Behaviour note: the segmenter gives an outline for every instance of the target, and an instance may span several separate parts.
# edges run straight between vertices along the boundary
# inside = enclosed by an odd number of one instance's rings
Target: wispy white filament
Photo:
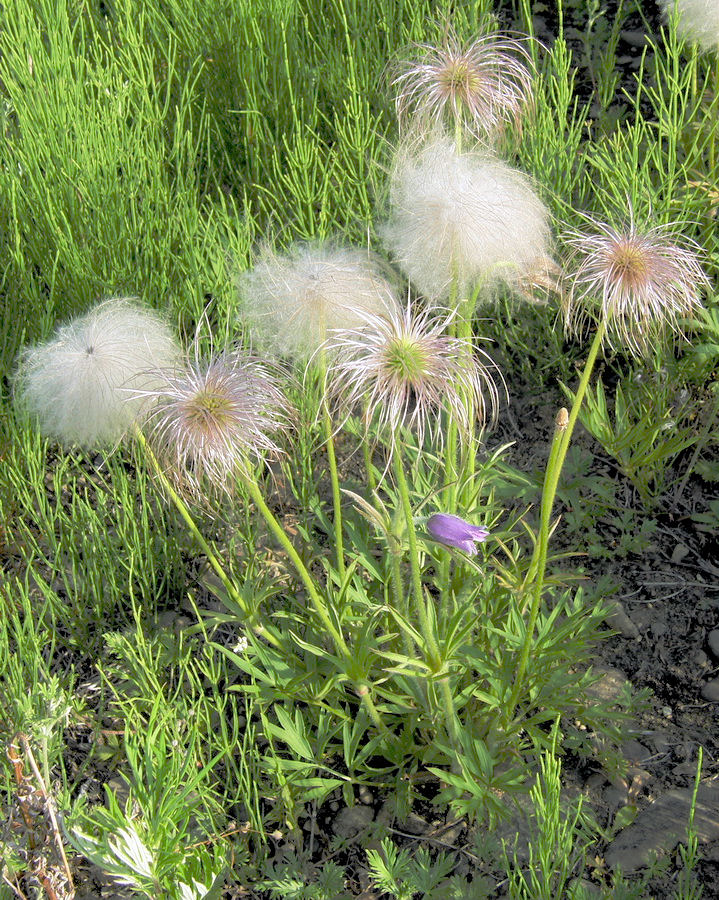
[[[437,137],[420,149],[399,151],[391,182],[391,216],[384,230],[385,242],[406,274],[420,292],[431,298],[447,300],[453,278],[461,292],[466,292],[478,285],[500,279],[515,283],[529,276],[548,254],[550,236],[548,211],[533,189],[527,177],[493,157],[476,153],[458,154],[451,140]]]
[[[675,8],[677,15],[677,33],[691,42],[696,42],[704,51],[719,51],[719,0],[660,0],[660,4],[667,19],[674,14]]]
[[[348,410],[357,407],[363,410],[364,424],[368,430],[374,421],[380,432],[388,433],[392,444],[399,427],[408,427],[416,432],[421,446],[426,432],[442,440],[440,410],[446,410],[455,421],[460,437],[471,437],[476,424],[482,424],[497,412],[498,392],[490,370],[497,369],[487,355],[466,341],[448,336],[445,331],[454,314],[443,315],[433,310],[419,310],[409,305],[388,316],[366,315],[364,327],[335,331],[328,342],[336,355],[327,380],[330,395]]]
[[[366,313],[380,314],[396,307],[397,303],[392,287],[383,275],[378,260],[365,251],[300,244],[285,257],[266,250],[254,268],[241,276],[242,314],[252,329],[254,342],[281,355],[307,360],[314,354],[332,329],[347,328],[360,324],[362,315]]]
[[[91,445],[115,442],[142,414],[147,402],[141,395],[131,395],[131,391],[150,389],[155,381],[149,370],[173,365],[181,352],[170,329],[158,314],[127,298],[113,298],[98,305],[86,315],[60,327],[49,341],[25,349],[21,357],[15,384],[15,396],[20,405],[36,417],[43,433],[67,444]]]

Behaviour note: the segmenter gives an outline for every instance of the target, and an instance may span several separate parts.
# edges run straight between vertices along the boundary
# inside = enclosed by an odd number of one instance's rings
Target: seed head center
[[[389,371],[399,380],[414,383],[420,379],[426,374],[427,363],[425,351],[416,341],[406,337],[396,338],[389,343],[386,352],[386,361]]]
[[[197,392],[188,405],[188,417],[191,423],[199,428],[206,429],[220,426],[231,413],[231,404],[228,397],[208,389]]]
[[[645,251],[633,242],[624,240],[616,244],[611,253],[611,266],[613,275],[618,281],[622,281],[628,286],[635,285],[645,279],[648,274],[648,263]]]
[[[464,60],[452,60],[446,66],[440,76],[441,83],[448,94],[456,94],[461,93],[468,96],[479,92],[481,85],[481,79],[475,70]]]

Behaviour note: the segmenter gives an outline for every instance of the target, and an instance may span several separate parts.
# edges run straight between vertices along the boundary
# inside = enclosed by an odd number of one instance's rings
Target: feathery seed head
[[[572,260],[578,261],[564,305],[565,327],[569,333],[581,332],[589,319],[598,314],[607,325],[609,338],[617,340],[638,356],[644,355],[651,347],[654,339],[667,327],[676,332],[680,332],[679,319],[691,316],[701,304],[701,293],[710,284],[700,262],[700,248],[692,241],[681,236],[674,225],[661,225],[639,232],[633,221],[622,231],[591,218],[595,232],[571,232],[566,241],[573,251]]]
[[[416,45],[419,59],[401,63],[392,83],[397,89],[396,106],[400,127],[413,118],[419,131],[445,124],[449,116],[453,125],[459,122],[476,138],[496,135],[508,123],[520,124],[522,113],[530,100],[532,87],[531,58],[523,42],[517,39],[486,34],[464,45],[452,32],[441,48],[425,44]]]
[[[366,314],[364,328],[335,331],[327,341],[335,355],[328,386],[330,395],[347,409],[362,406],[367,428],[374,419],[380,430],[389,430],[391,442],[400,426],[416,430],[421,445],[426,432],[436,433],[440,439],[438,410],[447,409],[458,424],[460,435],[469,438],[476,421],[482,422],[497,411],[498,392],[489,370],[493,365],[486,354],[473,348],[469,343],[446,335],[446,328],[454,313],[443,316],[429,310],[417,311],[409,305],[384,316]]]
[[[302,244],[297,246],[286,256],[279,256],[266,249],[256,267],[242,276],[243,311],[259,343],[280,354],[306,360],[314,354],[332,329],[352,327],[360,323],[362,313],[382,313],[398,305],[392,287],[382,274],[378,259],[362,251]]]
[[[660,5],[666,18],[670,18],[676,10],[677,18],[677,34],[691,42],[695,42],[705,51],[719,51],[719,0],[660,0]]]
[[[155,402],[147,417],[148,438],[159,459],[167,466],[169,474],[181,488],[201,496],[205,486],[231,492],[235,479],[249,458],[278,453],[280,449],[270,435],[287,427],[287,403],[268,364],[248,355],[229,351],[208,361],[188,361],[185,367],[158,371],[159,385],[146,395]]]
[[[391,214],[384,230],[384,239],[400,266],[419,291],[430,298],[447,300],[454,278],[460,295],[468,292],[479,282],[492,283],[503,280],[515,285],[529,276],[549,253],[549,213],[523,174],[490,156],[472,153],[458,154],[452,142],[444,138],[436,138],[417,150],[400,150],[392,175],[390,192]]]
[[[140,390],[149,388],[155,383],[150,368],[174,365],[181,352],[170,329],[157,313],[138,305],[137,301],[126,298],[112,298],[98,305],[86,315],[59,327],[49,341],[25,349],[21,356],[15,383],[15,395],[18,403],[36,417],[43,433],[69,444],[88,445],[117,442],[143,413],[146,402],[140,393],[128,399],[128,389]]]

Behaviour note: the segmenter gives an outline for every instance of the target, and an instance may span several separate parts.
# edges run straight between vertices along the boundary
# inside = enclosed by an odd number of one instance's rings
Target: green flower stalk
[[[606,342],[621,344],[637,355],[651,352],[657,338],[667,330],[681,334],[681,322],[694,314],[701,305],[701,292],[710,284],[701,264],[698,245],[680,236],[675,225],[658,226],[644,231],[637,230],[633,218],[625,229],[619,230],[591,219],[597,230],[592,233],[572,232],[567,241],[572,250],[575,267],[565,305],[565,327],[569,333],[581,331],[588,321],[596,322],[596,329],[570,412],[558,418],[543,487],[539,534],[530,570],[532,597],[525,635],[506,712],[509,719],[513,716],[524,686],[524,678],[544,589],[548,547],[553,507],[563,465],[599,351]]]

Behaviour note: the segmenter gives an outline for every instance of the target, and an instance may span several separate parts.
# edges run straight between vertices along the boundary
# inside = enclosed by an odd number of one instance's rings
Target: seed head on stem
[[[691,42],[695,42],[705,51],[719,51],[719,0],[660,0],[660,5],[665,16],[668,20],[676,11],[677,17],[677,33]]]
[[[432,129],[439,125],[462,123],[475,138],[480,139],[500,133],[507,124],[520,125],[522,116],[531,99],[532,85],[531,57],[526,48],[526,41],[494,34],[486,34],[466,43],[461,42],[455,33],[450,33],[441,47],[424,44],[416,45],[415,59],[398,64],[392,83],[396,90],[396,109],[401,128],[411,121],[418,130]]]
[[[306,361],[317,351],[331,329],[352,327],[360,323],[362,312],[380,313],[397,305],[393,289],[383,274],[378,258],[363,251],[337,247],[299,244],[283,257],[266,248],[255,267],[241,276],[241,291],[243,298],[243,316],[248,322],[258,343],[279,354]]]
[[[389,219],[384,229],[384,241],[407,276],[424,296],[446,301],[454,285],[460,296],[471,291],[474,286],[500,280],[516,285],[533,274],[549,254],[549,212],[535,192],[526,176],[490,155],[478,153],[458,153],[452,141],[444,137],[436,137],[422,146],[404,146],[398,151],[391,178]]]
[[[701,295],[710,283],[702,267],[700,247],[681,235],[675,225],[662,225],[643,230],[638,229],[632,220],[621,230],[591,218],[592,231],[570,233],[566,241],[572,251],[569,267],[576,264],[564,302],[565,327],[569,334],[583,331],[588,320],[599,317],[607,325],[608,341],[626,346],[636,356],[645,355],[652,347],[656,338],[667,329],[681,333],[681,319],[692,316],[701,305]]]
[[[288,428],[287,403],[270,365],[241,351],[227,351],[208,360],[188,360],[185,366],[158,372],[161,383],[147,395],[153,402],[146,424],[150,446],[173,481],[184,491],[201,498],[207,488],[232,493],[237,478],[251,461],[281,452],[273,435]]]
[[[445,409],[457,424],[461,436],[469,438],[476,423],[483,423],[497,412],[498,392],[491,371],[493,364],[486,354],[465,341],[448,336],[445,331],[454,314],[440,314],[432,310],[417,310],[408,303],[405,308],[384,316],[366,314],[364,327],[334,332],[327,342],[336,357],[328,378],[329,395],[338,400],[345,409],[362,407],[366,428],[375,420],[380,431],[388,431],[391,443],[399,428],[407,427],[415,431],[421,444],[426,433],[435,434],[441,440],[439,409]]]
[[[50,340],[25,349],[21,355],[14,387],[16,402],[36,418],[43,433],[64,443],[88,446],[117,442],[142,415],[148,402],[141,391],[129,399],[128,390],[151,389],[157,380],[151,369],[173,365],[180,356],[179,346],[169,327],[157,312],[142,306],[133,298],[112,298],[101,303],[85,315],[60,326]]]

